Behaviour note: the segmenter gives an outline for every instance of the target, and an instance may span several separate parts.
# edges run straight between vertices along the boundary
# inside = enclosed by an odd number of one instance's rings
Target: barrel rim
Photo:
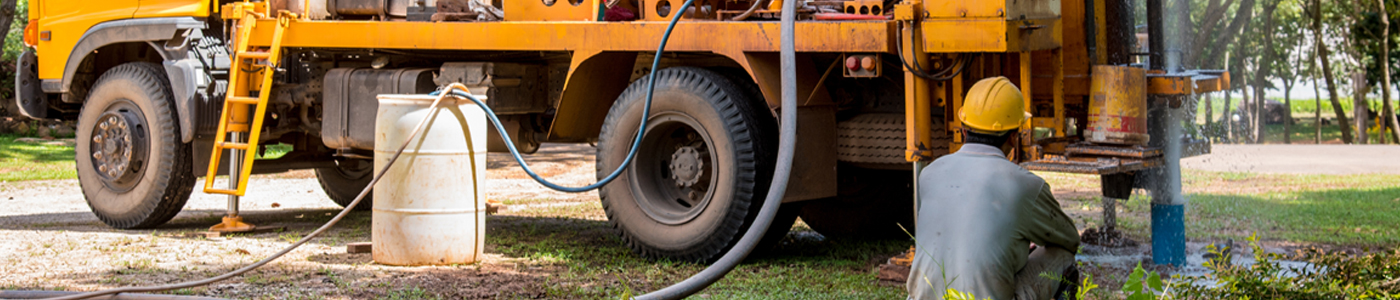
[[[389,103],[418,104],[425,105],[429,105],[438,98],[438,96],[423,94],[377,94],[376,98],[380,104]],[[462,98],[450,97],[443,101],[448,104],[456,105],[475,104],[471,100]],[[486,101],[488,97],[484,95],[472,95],[479,100]]]

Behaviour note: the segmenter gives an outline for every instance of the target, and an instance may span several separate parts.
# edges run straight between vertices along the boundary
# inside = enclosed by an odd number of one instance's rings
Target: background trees
[[[1228,69],[1231,74],[1232,90],[1224,92],[1219,116],[1215,115],[1215,106],[1205,111],[1208,122],[1220,141],[1262,143],[1292,143],[1295,135],[1312,136],[1315,143],[1325,142],[1323,129],[1334,137],[1328,139],[1342,143],[1368,143],[1397,143],[1400,137],[1393,128],[1400,127],[1400,121],[1396,121],[1391,91],[1399,87],[1400,75],[1390,71],[1390,67],[1400,63],[1400,49],[1392,45],[1400,39],[1400,22],[1389,22],[1390,16],[1398,14],[1399,0],[1192,0],[1190,45],[1183,54],[1188,67],[1202,69]],[[1327,101],[1330,108],[1324,120],[1322,103],[1295,106],[1293,93],[1299,84],[1310,85],[1316,98],[1309,101]],[[1317,130],[1295,132],[1293,113],[1312,112],[1312,118],[1302,118],[1306,125]]]

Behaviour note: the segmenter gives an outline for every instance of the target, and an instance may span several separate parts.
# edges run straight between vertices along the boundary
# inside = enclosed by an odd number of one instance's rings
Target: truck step
[[[241,59],[254,59],[256,60],[267,59],[271,57],[271,53],[263,51],[244,51],[237,53],[237,57]]]

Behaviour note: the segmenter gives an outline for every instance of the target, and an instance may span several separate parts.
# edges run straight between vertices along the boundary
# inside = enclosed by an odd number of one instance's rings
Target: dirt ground
[[[311,171],[299,171],[280,174],[255,176],[241,206],[245,221],[262,226],[284,226],[287,231],[214,238],[188,236],[218,222],[227,206],[226,197],[195,192],[181,213],[169,223],[153,230],[116,231],[102,224],[90,212],[76,180],[33,181],[0,183],[0,242],[0,289],[40,289],[91,290],[129,285],[169,283],[215,275],[255,261],[278,250],[313,229],[340,209],[321,192]],[[327,234],[248,276],[246,283],[232,280],[185,292],[231,298],[299,298],[330,294],[331,298],[420,298],[431,293],[448,298],[536,298],[545,295],[543,279],[558,271],[529,265],[518,259],[503,256],[488,244],[486,262],[468,267],[456,266],[406,268],[374,265],[368,254],[346,254],[344,243],[369,241],[367,212],[353,214]],[[488,198],[549,200],[515,204],[488,222],[488,228],[514,227],[511,213],[552,206],[571,206],[598,202],[596,193],[565,194],[540,188],[505,154],[490,154]],[[529,163],[543,176],[562,185],[590,184],[594,175],[592,146],[584,145],[552,145],[528,157]],[[605,241],[610,232],[589,232],[596,239]],[[386,287],[344,290],[352,281],[355,286]],[[594,221],[604,221],[601,210],[592,216]],[[553,229],[568,230],[569,224],[557,225]],[[280,284],[256,284],[262,281]]]
[[[41,289],[92,290],[122,286],[170,283],[216,275],[256,261],[284,247],[329,219],[339,208],[322,193],[311,171],[255,176],[242,203],[243,215],[252,224],[286,227],[285,231],[212,238],[191,235],[217,222],[226,207],[226,197],[196,192],[176,219],[154,230],[121,231],[102,225],[89,211],[76,180],[36,181],[0,183],[0,242],[0,289]],[[548,255],[523,254],[518,249],[562,234],[577,246],[626,250],[608,228],[595,192],[573,194],[550,191],[536,184],[505,154],[490,154],[487,197],[505,200],[510,207],[487,220],[489,236],[483,263],[465,266],[397,267],[374,264],[368,254],[346,254],[345,243],[369,241],[369,213],[355,213],[325,235],[273,263],[241,278],[176,293],[235,298],[275,299],[296,298],[360,299],[365,298],[413,299],[434,296],[457,299],[575,298],[560,286],[576,289],[625,287],[645,292],[662,286],[658,283],[638,280],[636,274],[608,274],[606,270],[588,270],[593,276],[577,276],[574,267],[553,263]],[[593,148],[585,144],[549,144],[526,160],[543,176],[558,183],[577,186],[594,181]],[[1114,247],[1085,246],[1079,258],[1103,286],[1116,286],[1136,263],[1150,260],[1150,246]],[[1055,193],[1082,231],[1100,213],[1091,202],[1064,200],[1097,197],[1097,184],[1056,186]],[[1277,153],[1281,150],[1217,146],[1216,154],[1185,166],[1219,165],[1211,162],[1232,155],[1256,159],[1260,152]],[[821,243],[821,236],[809,230],[789,234],[794,243]],[[1192,264],[1200,265],[1203,243],[1188,244]],[[667,271],[667,278],[682,278],[700,267],[693,266]],[[884,261],[878,256],[855,268],[868,271]],[[1345,159],[1293,168],[1311,171]],[[1295,245],[1268,243],[1268,251],[1285,251]],[[902,291],[902,286],[876,283],[871,274],[869,284]],[[1167,272],[1187,274],[1200,270],[1187,268]],[[1271,169],[1239,167],[1238,172]]]

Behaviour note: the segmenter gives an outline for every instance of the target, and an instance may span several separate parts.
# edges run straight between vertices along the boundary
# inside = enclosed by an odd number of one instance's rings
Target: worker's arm
[[[1073,222],[1062,210],[1051,192],[1051,188],[1048,183],[1042,185],[1040,192],[1034,201],[1028,205],[1023,206],[1023,224],[1022,233],[1025,238],[1039,245],[1059,247],[1072,252],[1077,252],[1079,241],[1078,232]]]

